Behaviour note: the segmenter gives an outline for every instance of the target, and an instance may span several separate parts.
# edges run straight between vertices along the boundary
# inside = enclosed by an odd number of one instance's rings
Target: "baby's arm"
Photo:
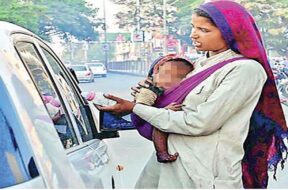
[[[178,104],[174,102],[171,103],[165,107],[163,108],[168,109],[175,111],[181,111],[183,106],[185,105],[182,104]]]

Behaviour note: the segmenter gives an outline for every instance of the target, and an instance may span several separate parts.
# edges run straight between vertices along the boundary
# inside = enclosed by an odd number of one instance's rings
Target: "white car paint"
[[[62,68],[65,76],[70,77],[73,85],[72,76],[61,62],[46,43],[29,31],[13,24],[5,22],[0,22],[0,38],[2,43],[0,45],[0,100],[1,122],[6,124],[2,126],[1,134],[7,137],[0,139],[0,150],[1,156],[0,169],[7,169],[9,170],[0,172],[0,186],[10,188],[40,188],[112,188],[112,178],[114,178],[117,186],[117,176],[114,175],[116,166],[108,150],[105,140],[100,140],[106,136],[102,135],[101,131],[94,132],[96,136],[87,140],[83,139],[77,125],[74,110],[71,106],[71,99],[68,98],[71,92],[62,88],[60,80],[53,71],[52,66],[48,64],[48,59],[43,52],[44,49],[48,51]],[[58,89],[57,93],[63,99],[61,103],[65,108],[65,112],[75,131],[78,139],[78,144],[69,148],[64,149],[58,134],[37,87],[19,53],[16,48],[18,42],[24,41],[31,43],[35,49],[39,52],[38,56],[43,56],[44,64],[43,69],[49,73],[49,79],[54,81],[54,88]],[[76,86],[72,85],[70,88],[77,92]],[[80,93],[76,93],[76,96],[81,99]]]

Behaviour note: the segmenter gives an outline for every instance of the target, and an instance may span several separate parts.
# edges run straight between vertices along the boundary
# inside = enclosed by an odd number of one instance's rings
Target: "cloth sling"
[[[248,59],[244,57],[236,57],[238,58],[233,58],[216,64],[190,77],[180,83],[179,85],[166,90],[163,95],[158,98],[153,106],[157,107],[158,108],[162,108],[168,105],[173,102],[177,103],[178,104],[182,103],[186,96],[197,86],[203,81],[216,71],[224,66],[229,63],[238,60]],[[152,140],[152,136],[153,126],[151,125],[147,122],[136,115],[132,113],[131,115],[131,119],[133,123],[138,131],[140,135],[150,140]]]

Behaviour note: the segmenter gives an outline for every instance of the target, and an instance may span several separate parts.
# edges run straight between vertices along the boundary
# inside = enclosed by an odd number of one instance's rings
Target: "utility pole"
[[[167,53],[167,48],[166,43],[167,43],[166,39],[167,35],[167,28],[166,21],[167,23],[166,12],[166,0],[163,0],[163,36],[164,34],[163,43],[164,43],[163,46],[163,54],[166,55]]]
[[[103,47],[105,56],[104,63],[105,66],[107,70],[108,68],[108,55],[107,53],[109,52],[107,52],[109,49],[107,42],[107,31],[106,16],[106,9],[105,0],[103,0],[103,12],[104,28],[104,45]]]
[[[137,14],[137,32],[141,31],[140,30],[140,0],[137,0],[136,4]]]
[[[137,15],[136,13],[137,23],[136,34],[139,35],[143,35],[140,30],[141,30],[140,23],[141,18],[140,17],[140,0],[137,0],[136,3],[136,7]],[[143,42],[136,42],[136,46],[138,55],[136,56],[138,56],[137,59],[140,60],[141,60],[141,43]]]

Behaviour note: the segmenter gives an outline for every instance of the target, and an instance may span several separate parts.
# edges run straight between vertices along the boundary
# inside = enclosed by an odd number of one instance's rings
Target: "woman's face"
[[[193,14],[192,17],[192,27],[191,36],[190,36],[193,41],[193,45],[195,46],[196,50],[203,51],[209,51],[211,56],[222,52],[228,49],[228,47],[220,31],[214,24],[210,22],[210,20],[204,17]]]

